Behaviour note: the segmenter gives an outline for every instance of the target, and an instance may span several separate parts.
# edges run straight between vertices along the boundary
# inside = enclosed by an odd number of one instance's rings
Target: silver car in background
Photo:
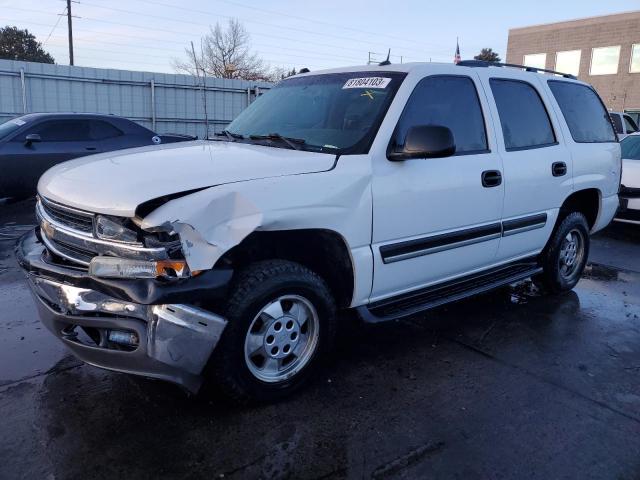
[[[621,143],[622,157],[623,161],[622,176],[619,198],[620,198],[620,208],[614,220],[622,222],[636,224],[640,224],[640,134],[636,133],[626,137]]]

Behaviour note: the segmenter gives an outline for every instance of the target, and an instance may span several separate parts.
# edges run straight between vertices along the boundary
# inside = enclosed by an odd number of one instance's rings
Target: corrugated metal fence
[[[0,122],[17,115],[34,112],[87,112],[119,115],[135,121],[159,133],[184,133],[203,137],[205,133],[205,119],[203,95],[201,84],[195,76],[182,75],[44,64],[18,61],[0,60]],[[258,96],[272,85],[268,83],[214,78],[207,78],[205,86],[207,114],[210,133],[220,131]]]

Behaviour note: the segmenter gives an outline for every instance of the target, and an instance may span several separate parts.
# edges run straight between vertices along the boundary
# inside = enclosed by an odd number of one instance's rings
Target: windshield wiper
[[[301,146],[307,142],[303,139],[296,138],[290,137],[285,137],[278,133],[271,133],[266,135],[249,135],[249,138],[255,140],[280,140],[284,142],[291,148],[297,150],[301,150]]]
[[[236,141],[236,139],[242,139],[246,138],[242,135],[237,133],[230,132],[230,131],[226,129],[215,135],[222,136],[222,135],[226,136],[229,140],[234,141]]]

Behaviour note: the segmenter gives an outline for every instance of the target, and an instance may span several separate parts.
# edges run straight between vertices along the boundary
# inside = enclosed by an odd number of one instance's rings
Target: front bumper
[[[165,380],[180,385],[195,394],[202,383],[201,374],[226,325],[225,319],[207,310],[182,303],[205,299],[209,302],[224,295],[232,270],[212,270],[197,277],[167,283],[154,280],[124,280],[102,279],[89,276],[86,271],[57,264],[48,260],[46,249],[33,231],[21,238],[16,248],[17,258],[27,275],[39,312],[42,323],[80,359],[90,364],[107,369]],[[125,346],[112,342],[110,336],[113,332],[125,334],[136,340]]]

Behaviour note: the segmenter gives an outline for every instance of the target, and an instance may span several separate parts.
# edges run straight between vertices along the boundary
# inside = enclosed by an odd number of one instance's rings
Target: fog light
[[[91,261],[89,267],[89,274],[99,277],[106,278],[157,278],[157,271],[155,262],[125,259],[113,257],[94,257]]]
[[[89,266],[89,274],[97,277],[106,278],[155,278],[163,276],[170,277],[183,277],[188,275],[188,270],[185,261],[177,260],[169,260],[151,261],[128,259],[115,257],[99,256],[92,259]]]

